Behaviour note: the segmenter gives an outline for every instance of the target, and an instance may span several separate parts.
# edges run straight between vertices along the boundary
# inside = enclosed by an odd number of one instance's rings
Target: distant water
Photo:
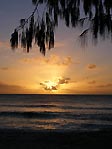
[[[22,129],[39,130],[46,131],[44,130],[57,131],[92,131],[96,130],[112,128],[112,96],[110,95],[0,95],[0,129],[4,128],[11,129]]]

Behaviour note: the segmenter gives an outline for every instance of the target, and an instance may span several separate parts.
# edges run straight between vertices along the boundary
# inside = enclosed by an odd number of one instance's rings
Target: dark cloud
[[[44,87],[44,89],[49,91],[56,90],[57,90],[57,86],[53,86],[49,87],[45,86],[47,87]]]
[[[1,67],[0,70],[8,70],[10,68],[6,67]]]
[[[104,88],[107,87],[112,87],[112,83],[106,83],[108,84],[103,84],[96,87]]]
[[[89,81],[88,84],[95,84],[96,82],[94,79],[93,81]]]
[[[52,86],[52,90],[57,90],[57,87],[56,86]]]
[[[25,93],[26,92],[27,94],[28,90],[23,87],[15,85],[11,85],[0,82],[0,94],[4,94],[13,93]]]
[[[69,82],[70,78],[63,78],[58,80],[58,84],[67,84]]]
[[[88,70],[89,68],[91,70],[96,68],[97,66],[94,64],[89,64],[88,66]]]
[[[44,84],[45,83],[41,83],[39,84],[43,86]]]
[[[42,83],[39,84],[43,87],[43,89],[48,91],[57,90],[58,86],[59,85],[50,85],[52,86],[48,85],[49,83],[49,81],[45,81]]]

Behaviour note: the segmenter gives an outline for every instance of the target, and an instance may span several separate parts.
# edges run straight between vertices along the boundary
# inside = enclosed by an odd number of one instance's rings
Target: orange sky
[[[22,51],[24,50],[20,48],[13,52],[10,47],[9,42],[9,36],[10,32],[8,29],[4,40],[0,35],[0,93],[33,93],[58,94],[112,94],[112,59],[111,61],[112,53],[112,45],[109,40],[103,41],[102,39],[95,47],[90,41],[88,45],[85,49],[80,47],[78,40],[78,35],[80,34],[81,30],[77,28],[73,29],[65,27],[64,23],[60,21],[60,27],[56,30],[55,39],[55,48],[47,52],[45,57],[40,53],[38,48],[34,45],[32,49],[29,54]],[[12,14],[12,12],[8,12],[7,17]],[[3,33],[4,35],[5,27],[2,27]],[[7,20],[10,24],[11,24],[11,20]],[[17,21],[17,18],[12,21]]]

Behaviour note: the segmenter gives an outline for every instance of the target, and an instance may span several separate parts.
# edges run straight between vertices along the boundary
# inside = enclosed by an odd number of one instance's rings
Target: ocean
[[[41,131],[63,131],[61,132],[70,131],[95,131],[99,130],[112,128],[112,95],[26,95],[20,94],[22,95],[0,95],[0,129],[20,129],[29,130],[36,131],[34,130]]]

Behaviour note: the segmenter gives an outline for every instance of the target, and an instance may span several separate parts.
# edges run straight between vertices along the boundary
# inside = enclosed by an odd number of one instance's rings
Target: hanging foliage
[[[11,38],[10,40],[12,49],[14,49],[18,47],[18,38],[19,35],[19,40],[22,48],[26,49],[26,52],[29,53],[31,48],[32,48],[32,44],[36,43],[35,44],[39,47],[41,53],[45,56],[46,52],[46,48],[48,48],[50,50],[52,48],[54,48],[54,21],[51,17],[48,12],[46,12],[46,16],[39,20],[38,18],[36,20],[34,14],[34,11],[32,14],[27,20],[23,19],[20,20],[20,26],[16,28],[14,32],[11,36]],[[20,32],[20,34],[18,35],[18,32]],[[39,17],[41,16],[37,16]],[[35,10],[36,12],[36,9]]]
[[[11,39],[10,40],[12,49],[14,49],[18,47],[18,31],[15,29],[11,36]]]
[[[92,36],[95,41],[97,40],[99,36],[103,37],[107,34],[112,36],[112,2],[108,0],[32,0],[33,4],[35,5],[35,9],[31,15],[28,19],[21,19],[20,22],[20,26],[15,29],[11,36],[10,40],[12,49],[14,49],[18,47],[18,41],[22,42],[21,43],[21,47],[25,49],[28,53],[32,47],[34,43],[39,47],[41,53],[44,55],[46,54],[46,49],[49,49],[54,48],[54,31],[56,26],[58,26],[59,22],[58,23],[59,18],[64,20],[67,27],[71,26],[75,28],[79,25],[83,28],[84,31],[79,37],[83,46],[86,42],[87,34],[88,32],[92,33]],[[38,6],[39,4],[43,4],[47,7],[43,10],[43,15],[40,16],[38,12]],[[87,29],[85,29],[85,23],[89,24]],[[19,41],[18,38],[18,32],[19,34]],[[80,16],[83,14],[83,17]]]

